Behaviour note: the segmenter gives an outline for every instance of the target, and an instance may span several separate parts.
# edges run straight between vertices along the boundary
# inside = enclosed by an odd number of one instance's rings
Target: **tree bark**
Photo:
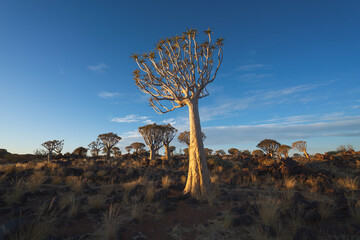
[[[154,149],[153,149],[150,147],[149,146],[150,150],[150,161],[153,160],[154,160],[155,152],[154,154]]]
[[[308,152],[307,154],[306,150],[303,151],[307,159],[308,157],[309,159]]]
[[[194,197],[201,200],[206,200],[212,186],[211,184],[210,173],[208,169],[205,154],[203,143],[202,136],[198,106],[198,98],[193,100],[187,103],[189,110],[190,134],[189,157],[189,165],[187,181],[184,191],[185,194],[188,193]]]
[[[49,150],[48,157],[48,162],[52,161],[51,160],[51,152]]]
[[[110,156],[110,153],[111,149],[107,149],[106,154],[106,160],[105,158],[106,161],[109,160]]]
[[[170,159],[170,157],[169,144],[165,144],[167,145],[164,145],[165,151],[166,160],[169,161]]]

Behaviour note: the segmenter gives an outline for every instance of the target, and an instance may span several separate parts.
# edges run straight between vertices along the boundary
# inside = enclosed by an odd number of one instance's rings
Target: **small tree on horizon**
[[[181,143],[183,143],[187,144],[188,148],[190,144],[190,133],[189,131],[185,131],[181,133],[180,133],[178,137],[178,141]],[[201,135],[202,133],[202,140],[203,142],[206,138],[206,136],[202,131]]]
[[[161,126],[163,133],[163,137],[162,141],[165,149],[165,154],[167,162],[168,161],[170,160],[170,154],[169,145],[170,143],[174,138],[177,132],[177,128],[176,130],[171,124],[166,124],[168,125],[161,125]]]
[[[141,152],[139,151],[145,148],[145,144],[143,143],[137,142],[135,142],[130,145],[133,149],[134,149],[137,154]]]
[[[228,148],[228,153],[233,156],[235,156],[239,155],[241,151],[239,149],[235,148],[230,148],[229,150]]]
[[[55,147],[54,151],[60,156],[61,156],[61,153],[63,149],[64,144],[64,140],[60,140],[62,141],[58,141]]]
[[[104,148],[106,152],[106,156],[105,160],[109,160],[110,156],[111,150],[121,139],[118,135],[111,132],[109,133],[107,133],[101,134],[97,137],[102,141],[103,147]]]
[[[280,158],[281,158],[281,154],[285,156],[285,158],[288,158],[288,154],[291,149],[291,147],[287,145],[280,145],[278,151],[277,151]]]
[[[113,147],[111,151],[115,158],[116,157],[120,157],[121,155],[121,151],[119,147]]]
[[[126,146],[125,149],[128,153],[128,155],[133,148],[130,146]]]
[[[280,146],[280,142],[279,144],[276,140],[268,139],[263,139],[257,146],[257,147],[263,150],[266,154],[270,155],[270,157],[273,157],[273,154],[277,152],[277,151]]]
[[[305,141],[297,141],[293,143],[292,146],[293,149],[297,149],[298,151],[303,152],[307,159],[308,157],[309,159],[309,156],[307,152],[307,142]]]
[[[98,156],[99,154],[99,153],[103,147],[103,145],[100,139],[101,138],[97,138],[97,140],[90,143],[88,146],[92,155],[94,156]]]
[[[52,141],[47,141],[43,143],[42,142],[42,146],[48,150],[48,161],[51,161],[52,156],[52,152],[56,150],[54,149],[57,149],[58,145],[62,143],[63,146],[63,139],[62,141],[58,140],[54,140]]]
[[[150,150],[150,160],[154,160],[156,152],[163,146],[163,127],[155,123],[153,124],[149,124],[138,128],[140,133],[143,137],[145,142],[149,148]]]

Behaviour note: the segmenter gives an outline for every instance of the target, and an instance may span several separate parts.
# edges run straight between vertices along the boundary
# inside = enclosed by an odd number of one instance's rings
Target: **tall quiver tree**
[[[52,156],[52,152],[56,150],[61,142],[63,147],[63,141],[55,140],[52,141],[47,141],[42,144],[42,146],[48,150],[48,161],[51,161]],[[62,151],[62,148],[61,149]],[[60,152],[61,154],[61,151]]]
[[[101,134],[97,137],[102,141],[103,147],[105,150],[106,148],[106,156],[105,160],[108,160],[110,157],[111,149],[122,139],[118,135],[111,132],[109,133]]]
[[[168,125],[162,125],[162,130],[163,136],[162,140],[165,150],[165,154],[167,162],[168,161],[170,160],[170,155],[171,151],[169,149],[169,145],[170,143],[174,138],[177,132],[177,128],[176,130],[171,124],[166,124]]]
[[[274,153],[276,153],[280,146],[280,142],[279,144],[276,140],[268,139],[264,139],[256,146],[261,149],[272,158]]]
[[[163,127],[154,123],[155,124],[150,124],[140,127],[139,126],[139,131],[141,135],[142,135],[147,146],[149,147],[150,151],[150,160],[154,160],[155,153],[162,147],[163,141]]]
[[[92,155],[94,156],[98,156],[100,151],[103,147],[103,145],[100,139],[101,138],[97,138],[97,140],[90,143],[88,146]]]
[[[156,112],[162,114],[184,106],[188,106],[189,112],[190,135],[189,158],[189,168],[187,182],[184,191],[199,199],[207,199],[211,184],[210,176],[206,161],[204,148],[202,139],[200,119],[198,105],[198,100],[209,95],[206,88],[208,84],[214,81],[223,58],[223,39],[221,38],[213,43],[211,36],[212,33],[210,29],[204,32],[206,36],[206,40],[200,44],[197,37],[198,32],[193,29],[189,29],[180,36],[171,37],[157,42],[155,50],[140,56],[136,54],[132,56],[141,70],[135,70],[133,74],[136,84],[142,92],[150,94],[149,102]],[[142,75],[140,71],[144,72]]]

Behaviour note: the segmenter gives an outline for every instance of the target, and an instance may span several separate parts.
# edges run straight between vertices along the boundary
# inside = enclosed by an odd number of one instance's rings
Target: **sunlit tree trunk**
[[[189,110],[190,134],[189,159],[189,166],[187,182],[183,193],[189,193],[193,196],[198,199],[207,199],[208,194],[210,190],[211,186],[210,174],[207,165],[203,143],[198,106],[198,99],[194,99],[187,103]]]
[[[150,161],[155,159],[155,153],[154,149],[150,147]]]
[[[169,161],[170,159],[170,157],[169,144],[165,145],[164,144],[165,152],[166,160]]]

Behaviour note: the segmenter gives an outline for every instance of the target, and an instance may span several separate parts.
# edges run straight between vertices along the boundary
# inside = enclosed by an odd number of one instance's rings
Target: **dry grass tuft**
[[[25,193],[26,191],[24,182],[21,178],[20,180],[16,180],[13,185],[15,185],[14,186],[11,192],[6,192],[6,194],[4,196],[4,200],[7,204],[18,203],[19,203],[22,197]]]
[[[107,240],[112,240],[119,239],[119,229],[121,224],[124,220],[122,216],[120,214],[120,208],[111,204],[109,207],[108,211],[106,211],[103,215],[101,223],[101,227],[95,233],[95,237],[96,239]]]
[[[105,199],[104,195],[100,194],[96,194],[98,195],[90,196],[88,199],[87,207],[85,208],[90,209],[94,208],[97,209],[102,209],[105,205]]]
[[[154,183],[151,181],[147,182],[147,183],[145,187],[145,201],[148,202],[152,202],[154,198],[156,189],[155,188]]]
[[[360,224],[360,200],[356,200],[358,201],[349,202],[350,216],[351,214],[352,219],[355,223]]]
[[[269,196],[263,197],[265,198],[260,199],[259,206],[259,214],[264,224],[268,226],[275,225],[279,213],[280,205],[281,207],[281,202],[278,198]]]
[[[295,178],[293,177],[284,177],[284,183],[285,189],[292,189],[296,186],[297,182]]]
[[[322,220],[326,220],[331,218],[334,214],[335,210],[335,206],[333,202],[327,201],[323,201],[325,202],[320,202],[318,208],[319,215],[320,215]]]
[[[337,181],[337,183],[339,187],[344,188],[348,190],[354,191],[358,190],[359,186],[358,181],[358,177],[354,178],[349,177],[351,176],[347,176],[344,178],[339,178]]]
[[[83,191],[86,180],[81,178],[82,177],[72,176],[68,176],[66,179],[66,183],[70,188],[73,192],[74,191],[78,193],[81,193]]]
[[[122,184],[122,188],[127,192],[131,191],[133,189],[138,185],[146,185],[147,181],[148,183],[147,177],[142,176],[140,177],[136,180],[126,183],[124,183]]]
[[[168,189],[170,186],[172,181],[170,177],[169,176],[165,176],[163,177],[162,178],[162,186],[164,189]]]
[[[31,192],[33,192],[37,191],[40,187],[40,186],[45,180],[45,176],[43,171],[37,171],[30,177],[26,183],[26,185],[27,189]]]

